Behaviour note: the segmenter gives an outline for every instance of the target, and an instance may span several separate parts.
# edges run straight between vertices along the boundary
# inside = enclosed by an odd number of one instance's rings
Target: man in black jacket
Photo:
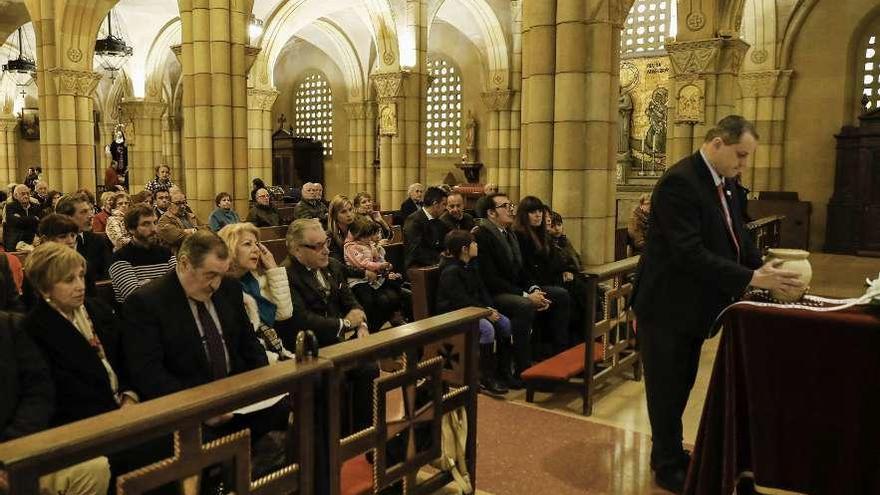
[[[441,188],[432,186],[425,191],[423,206],[406,218],[404,226],[405,269],[430,266],[438,264],[443,250],[443,242],[448,229],[440,219],[446,208],[447,193]]]
[[[568,310],[569,298],[567,291],[558,287],[538,287],[525,270],[516,234],[511,228],[513,221],[513,209],[508,196],[499,193],[488,196],[487,218],[481,219],[475,235],[479,250],[478,265],[480,274],[493,299],[494,307],[510,318],[513,336],[515,374],[509,379],[509,388],[523,388],[518,375],[531,365],[530,331],[537,316],[536,312],[541,312],[541,325],[555,335],[564,336],[567,331],[569,320]],[[510,359],[506,341],[499,341],[499,377],[506,378],[510,376]]]
[[[13,201],[6,206],[6,212],[4,230],[4,244],[7,252],[17,251],[16,246],[20,241],[32,245],[40,219],[41,209],[39,205],[31,202],[30,189],[24,185],[17,185],[13,190]]]
[[[290,255],[282,264],[287,267],[293,308],[293,316],[286,325],[279,328],[285,347],[295,348],[295,334],[301,330],[311,330],[316,334],[320,348],[335,344],[354,336],[363,337],[369,335],[366,315],[349,288],[344,268],[341,263],[329,256],[329,238],[317,219],[297,219],[289,227],[286,239]],[[378,375],[378,370],[374,365],[350,371],[346,379],[352,384],[354,417],[354,430],[366,428],[372,421],[372,382]]]
[[[256,204],[250,209],[245,221],[253,224],[257,227],[269,227],[281,225],[280,216],[278,209],[271,205],[271,198],[268,190],[264,188],[256,190],[255,197]]]
[[[76,195],[65,195],[59,201],[56,207],[56,213],[70,217],[77,225],[79,229],[76,242],[76,250],[86,259],[89,278],[94,281],[106,280],[110,278],[108,272],[111,259],[111,246],[106,236],[91,232],[92,220],[94,213],[92,206],[84,196]]]
[[[762,265],[760,256],[743,223],[739,195],[732,193],[733,179],[745,166],[756,148],[758,136],[753,125],[740,116],[727,116],[709,131],[699,151],[672,166],[658,182],[653,193],[646,246],[638,270],[633,305],[638,321],[638,338],[645,370],[646,394],[653,439],[651,462],[659,486],[677,492],[682,490],[690,456],[682,448],[682,415],[697,373],[702,342],[711,335],[713,322],[723,308],[741,296],[750,285],[761,289],[799,287],[796,273],[778,269],[769,264]]]
[[[475,225],[474,218],[468,213],[464,211],[464,198],[460,192],[452,192],[447,196],[446,211],[441,215],[440,219],[444,224],[447,232],[454,230],[465,230],[470,231]]]

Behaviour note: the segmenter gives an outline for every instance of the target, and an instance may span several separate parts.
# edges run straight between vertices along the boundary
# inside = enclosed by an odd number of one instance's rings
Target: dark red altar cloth
[[[738,302],[723,315],[723,330],[702,416],[684,493],[692,495],[727,495],[733,493],[741,477],[753,478],[756,490],[761,493],[846,494],[880,494],[880,308],[860,306],[838,312],[818,312],[809,310],[756,306]]]

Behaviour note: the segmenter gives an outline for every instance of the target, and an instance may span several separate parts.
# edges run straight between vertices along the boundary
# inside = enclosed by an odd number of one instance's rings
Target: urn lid
[[[804,259],[808,258],[810,253],[807,251],[798,249],[776,248],[769,248],[768,251],[768,256],[780,259],[784,259],[797,260]]]

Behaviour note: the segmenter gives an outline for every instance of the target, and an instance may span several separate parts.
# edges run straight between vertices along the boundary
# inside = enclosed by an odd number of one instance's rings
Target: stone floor
[[[553,394],[536,393],[535,404],[526,404],[524,391],[508,394],[506,401],[493,401],[492,408],[480,406],[479,445],[488,447],[480,452],[480,463],[489,473],[480,472],[488,486],[478,481],[478,486],[497,495],[515,495],[519,493],[535,493],[534,488],[541,486],[554,486],[554,493],[663,493],[653,485],[650,471],[645,460],[650,451],[650,428],[644,394],[644,383],[622,379],[599,390],[592,417],[580,416],[581,400],[577,389],[560,390]],[[539,459],[539,463],[510,462],[508,474],[521,482],[499,482],[494,473],[503,464],[485,461],[483,456],[493,451],[506,456],[521,456],[534,448],[529,442],[514,435],[489,438],[495,428],[484,428],[484,412],[496,417],[513,413],[520,408],[541,412],[543,417],[528,419],[535,424],[546,424],[553,421],[552,415],[563,416],[556,420],[569,426],[575,419],[583,430],[584,442],[573,444],[567,474],[561,459]],[[863,295],[865,277],[876,278],[880,272],[880,258],[866,258],[815,253],[810,256],[814,276],[809,288],[812,294],[841,298]],[[695,438],[719,339],[715,337],[707,341],[703,348],[698,377],[683,418],[685,442],[693,444]],[[556,441],[568,443],[572,440],[565,429]],[[598,471],[592,476],[584,476],[583,470],[590,466]],[[615,463],[621,472],[615,473],[602,471]],[[565,456],[563,452],[548,451],[546,455]],[[526,435],[539,435],[540,430],[528,431]],[[499,410],[499,404],[508,408]],[[535,446],[540,451],[539,441]],[[536,493],[551,493],[541,490]]]

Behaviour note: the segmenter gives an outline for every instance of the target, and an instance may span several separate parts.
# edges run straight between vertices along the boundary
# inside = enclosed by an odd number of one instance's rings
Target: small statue
[[[478,130],[478,123],[473,115],[472,111],[469,110],[465,133],[465,146],[467,159],[470,163],[474,163],[478,162],[477,155],[476,139]]]
[[[629,154],[630,147],[631,122],[633,111],[633,102],[630,92],[623,92],[621,87],[621,92],[619,96],[618,105],[619,118],[618,127],[618,146],[617,153],[626,155]]]

